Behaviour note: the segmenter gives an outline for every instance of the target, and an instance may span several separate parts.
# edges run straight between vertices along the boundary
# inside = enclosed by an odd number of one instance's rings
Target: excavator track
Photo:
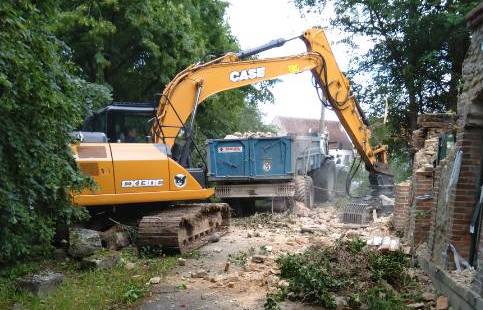
[[[155,247],[160,248],[165,252],[185,253],[201,246],[208,242],[209,235],[217,231],[222,233],[227,230],[230,220],[230,209],[227,203],[199,203],[193,204],[176,205],[170,209],[147,216],[142,217],[138,226],[138,235],[136,243],[138,247]]]

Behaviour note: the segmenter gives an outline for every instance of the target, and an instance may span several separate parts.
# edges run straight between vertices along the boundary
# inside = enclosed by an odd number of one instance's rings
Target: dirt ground
[[[183,261],[165,278],[159,284],[153,285],[151,294],[139,308],[144,310],[159,309],[263,309],[267,293],[275,290],[279,286],[286,284],[278,278],[279,270],[275,261],[280,254],[302,251],[312,244],[329,245],[339,238],[348,238],[358,234],[364,241],[376,236],[390,236],[389,223],[391,217],[381,217],[366,227],[359,227],[355,225],[346,225],[339,222],[337,209],[328,203],[309,210],[299,204],[294,214],[256,214],[250,217],[233,219],[229,231],[216,242],[208,244]],[[317,309],[313,307],[295,303],[286,302],[282,304],[283,309]]]

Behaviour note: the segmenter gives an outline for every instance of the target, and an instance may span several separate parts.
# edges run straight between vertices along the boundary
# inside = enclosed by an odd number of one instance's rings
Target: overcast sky
[[[326,28],[328,24],[328,18],[323,18],[318,14],[308,15],[303,18],[291,0],[229,0],[230,5],[228,9],[226,18],[242,49],[254,47],[268,42],[277,38],[289,38],[301,34],[308,28],[319,25]],[[319,118],[321,105],[311,81],[311,72],[283,77],[281,82],[276,84],[272,89],[275,99],[275,104],[264,104],[260,107],[264,115],[264,122],[269,123],[276,116],[287,116],[309,118]],[[347,46],[334,43],[341,38],[341,34],[326,29],[327,36],[330,42],[340,68],[346,70],[349,62]],[[287,43],[282,47],[265,52],[260,54],[260,58],[273,57],[303,53],[306,49],[304,43],[300,40],[295,40]],[[334,113],[326,113],[326,119],[337,119]],[[327,7],[325,16],[329,16],[332,9]]]

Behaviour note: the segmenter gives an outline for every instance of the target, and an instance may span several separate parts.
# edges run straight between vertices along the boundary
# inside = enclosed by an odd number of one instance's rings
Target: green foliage
[[[352,58],[353,66],[348,76],[360,75],[367,84],[355,88],[359,90],[358,99],[369,106],[373,115],[381,116],[387,97],[389,108],[389,124],[386,128],[389,138],[384,141],[395,149],[402,144],[406,146],[415,127],[418,113],[455,111],[463,59],[469,44],[469,34],[464,21],[464,15],[479,3],[479,0],[465,1],[421,1],[417,0],[399,1],[364,0],[343,0],[334,2],[335,13],[330,22],[334,27],[347,33],[347,37],[343,41],[355,47],[354,38],[362,38],[371,42],[372,46],[364,56]],[[322,12],[329,0],[294,0],[302,11],[311,10]]]
[[[367,292],[366,301],[367,299],[367,308],[371,310],[401,310],[406,309],[405,305],[403,300],[394,294],[394,292],[385,288],[381,287],[370,288]]]
[[[264,310],[281,310],[281,308],[278,304],[277,302],[273,297],[269,296],[264,304]]]
[[[364,248],[366,246],[366,242],[363,240],[359,238],[353,238],[355,239],[351,239],[348,243],[348,251],[354,254],[360,253]]]
[[[56,223],[67,222],[80,214],[80,210],[70,207],[69,190],[81,187],[87,183],[78,172],[69,148],[69,133],[80,123],[87,108],[84,102],[88,97],[92,106],[101,101],[106,101],[109,91],[101,86],[88,83],[76,77],[76,69],[70,61],[68,48],[51,33],[48,27],[57,14],[57,1],[32,2],[28,1],[7,1],[0,2],[0,127],[2,131],[0,138],[0,227],[0,265],[24,257],[48,252]]]
[[[389,166],[390,170],[394,175],[394,181],[397,183],[407,180],[410,176],[412,171],[411,158],[410,152],[406,146],[405,141],[402,140],[401,137],[394,134],[399,124],[390,123],[382,124],[382,121],[376,118],[372,118],[371,122],[372,124],[372,133],[371,142],[373,145],[380,144],[387,144],[391,146],[389,150]]]
[[[161,0],[135,0],[131,1],[115,0],[90,1],[76,0],[74,1],[62,1],[62,11],[53,28],[59,37],[72,48],[75,62],[80,65],[87,79],[92,82],[107,83],[113,87],[114,99],[119,100],[151,100],[179,71],[211,54],[217,55],[236,48],[235,40],[231,35],[223,18],[227,4],[217,0],[183,0],[179,1]]]
[[[407,256],[403,253],[399,251],[391,252],[382,255],[375,253],[370,253],[369,258],[369,267],[371,271],[373,278],[377,281],[384,280],[391,284],[396,284],[400,281],[403,281],[406,276],[405,274],[405,270],[409,265],[409,260]]]
[[[268,296],[266,307],[277,307],[277,302],[288,298],[321,306],[330,309],[336,308],[336,296],[345,296],[350,308],[383,309],[403,309],[405,303],[413,302],[419,300],[416,296],[420,289],[415,281],[410,278],[406,271],[409,266],[407,257],[401,252],[392,252],[384,253],[370,251],[362,240],[356,238],[351,240],[337,242],[334,246],[327,248],[312,247],[302,253],[283,255],[276,260],[281,270],[281,277],[289,281],[289,286],[276,294]]]

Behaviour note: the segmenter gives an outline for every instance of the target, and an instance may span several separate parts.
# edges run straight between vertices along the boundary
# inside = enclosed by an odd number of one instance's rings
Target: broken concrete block
[[[263,263],[265,261],[266,257],[267,256],[261,255],[255,255],[253,256],[252,257],[252,262],[259,263]]]
[[[218,242],[220,239],[220,234],[215,232],[216,233],[214,233],[209,237],[208,241],[212,243]]]
[[[348,305],[347,299],[345,297],[341,296],[337,296],[335,297],[336,309],[346,309]]]
[[[119,252],[107,250],[102,250],[90,256],[86,257],[82,259],[81,263],[84,268],[101,269],[110,269],[116,266],[120,263],[121,258]]]
[[[424,303],[411,303],[413,304],[408,304],[406,307],[410,309],[422,309],[426,306],[425,305]]]
[[[63,282],[64,276],[60,273],[50,271],[46,271],[41,273],[27,276],[17,279],[16,284],[17,287],[20,291],[29,292],[37,296],[43,297],[47,295]]]
[[[179,266],[185,266],[186,264],[186,259],[179,257],[181,258],[178,258],[177,262]]]
[[[208,277],[208,272],[205,270],[202,269],[197,271],[192,274],[191,275],[192,278],[203,278]]]
[[[448,298],[445,296],[439,296],[436,301],[436,309],[439,310],[447,310],[449,307]]]
[[[161,280],[161,277],[157,276],[157,277],[150,278],[149,282],[148,280],[148,285],[151,284],[159,284]]]
[[[68,251],[71,256],[78,258],[86,257],[92,254],[97,250],[101,249],[102,247],[101,239],[98,231],[81,228],[71,228],[69,236],[69,241],[70,245]]]
[[[426,292],[422,294],[422,296],[423,300],[428,302],[429,301],[434,301],[436,298],[435,294],[428,292]]]
[[[392,241],[391,242],[389,248],[390,251],[395,251],[399,250],[400,246],[400,242],[399,239],[395,238],[394,238],[390,240]]]
[[[117,250],[126,247],[130,244],[130,239],[129,234],[120,227],[116,225],[101,233],[100,234],[102,240],[107,248],[113,250]]]
[[[376,237],[373,237],[367,241],[367,245],[370,246],[378,246],[382,244],[382,242],[383,238],[379,236],[374,236]]]

